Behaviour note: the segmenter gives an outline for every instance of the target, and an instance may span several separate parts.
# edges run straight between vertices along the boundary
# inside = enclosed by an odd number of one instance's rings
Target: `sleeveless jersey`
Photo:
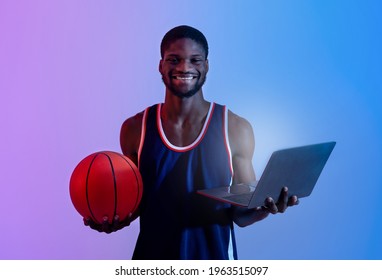
[[[138,155],[138,161],[139,169],[142,175],[144,188],[142,200],[140,206],[140,231],[132,259],[237,259],[231,209],[230,205],[204,197],[195,192],[200,189],[226,186],[231,183],[233,174],[231,154],[228,139],[227,110],[225,106],[211,103],[203,128],[196,140],[190,145],[183,147],[179,147],[170,143],[163,130],[160,115],[162,104],[157,104],[145,109],[143,117],[141,139]]]

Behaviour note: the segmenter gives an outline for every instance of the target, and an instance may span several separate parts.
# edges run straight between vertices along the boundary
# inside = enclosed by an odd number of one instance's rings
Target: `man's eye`
[[[165,60],[168,62],[172,63],[176,63],[179,61],[175,58],[169,58]]]
[[[195,64],[199,64],[202,63],[203,60],[201,59],[192,59],[191,62]]]

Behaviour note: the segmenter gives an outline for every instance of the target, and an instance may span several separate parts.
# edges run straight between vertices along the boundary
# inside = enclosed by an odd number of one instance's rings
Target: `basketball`
[[[142,197],[143,188],[142,179],[138,169],[134,163],[127,157],[121,154],[110,151],[103,151],[94,153],[86,157],[78,163],[73,172],[70,179],[70,194],[71,200],[75,208],[82,217],[91,219],[95,222],[101,224],[105,216],[109,217],[107,222],[112,223],[114,216],[118,214],[120,222],[132,214],[137,210]]]

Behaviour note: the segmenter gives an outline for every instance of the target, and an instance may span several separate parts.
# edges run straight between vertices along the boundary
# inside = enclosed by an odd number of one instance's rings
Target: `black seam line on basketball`
[[[106,155],[107,159],[108,158],[112,172],[114,185],[114,213],[112,218],[113,220],[117,213],[117,185],[115,173],[112,161],[110,157],[107,153],[103,152],[101,153],[105,155]]]
[[[114,153],[120,157],[125,161],[128,163],[131,168],[132,172],[133,171],[136,178],[136,180],[139,184],[139,180],[137,175],[133,167],[130,163],[130,162],[125,159],[127,158],[124,158],[121,154],[114,152]],[[138,186],[138,189],[137,196],[135,200],[135,204],[133,210],[131,211],[135,211],[138,207],[137,206],[137,202],[139,195],[140,189]]]
[[[95,154],[95,155],[92,160],[89,166],[89,167],[86,178],[86,199],[88,207],[88,209],[92,217],[93,221],[99,222],[95,217],[92,211],[89,199],[88,192],[88,181],[90,173],[91,168],[96,158],[99,154]]]

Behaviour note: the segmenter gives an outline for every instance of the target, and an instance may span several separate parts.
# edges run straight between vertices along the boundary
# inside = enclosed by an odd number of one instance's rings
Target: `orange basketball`
[[[90,218],[97,223],[101,223],[106,215],[110,224],[112,222],[115,215],[119,216],[121,221],[125,219],[130,214],[134,214],[138,207],[142,197],[143,188],[142,179],[138,169],[134,163],[124,155],[110,151],[103,151],[94,153],[86,157],[77,165],[72,174],[70,180],[70,196],[75,209],[85,218]]]

